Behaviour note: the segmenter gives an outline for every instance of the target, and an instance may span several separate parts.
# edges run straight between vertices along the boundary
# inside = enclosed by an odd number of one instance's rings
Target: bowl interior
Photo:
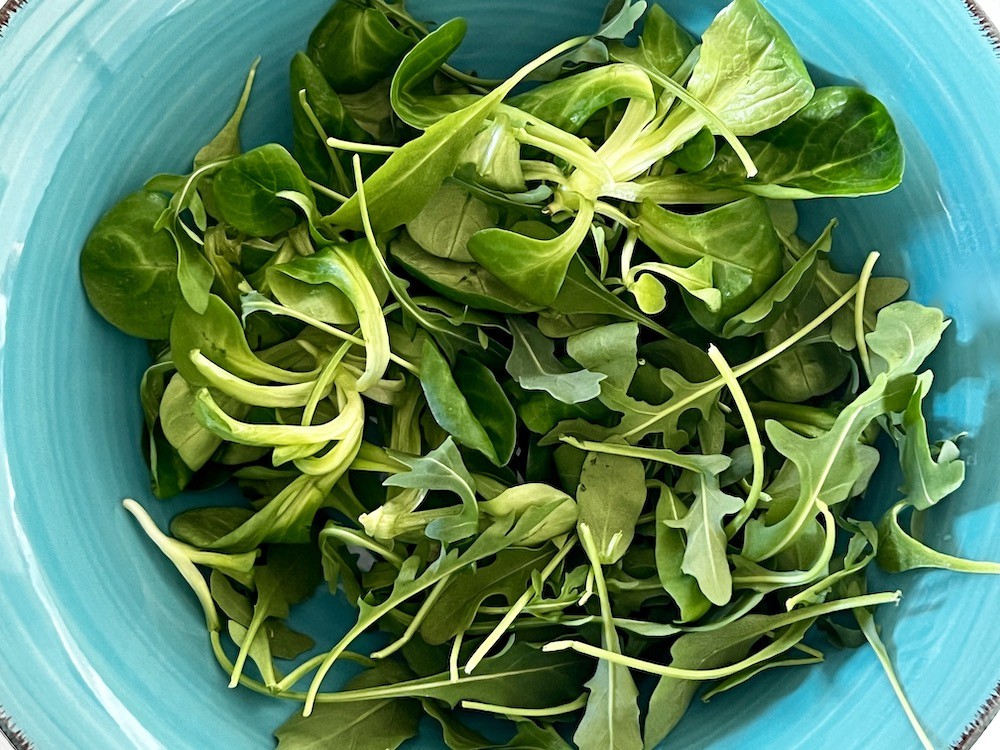
[[[206,501],[195,496],[160,504],[152,498],[138,444],[141,413],[135,390],[147,357],[144,345],[113,331],[88,308],[77,275],[77,253],[98,215],[157,171],[187,172],[192,154],[226,121],[252,58],[265,56],[243,135],[246,145],[288,140],[287,62],[328,5],[328,0],[276,4],[260,0],[180,0],[169,7],[137,0],[35,0],[19,13],[0,44],[0,244],[0,547],[0,699],[39,747],[262,748],[273,746],[269,734],[294,708],[242,691],[229,691],[211,655],[195,601],[122,510],[119,499],[133,496],[149,506],[162,526],[179,510]],[[854,80],[885,100],[901,129],[909,153],[905,186],[890,195],[858,201],[817,201],[802,208],[807,234],[839,216],[834,255],[843,267],[855,267],[871,248],[883,251],[882,270],[910,278],[912,298],[942,307],[956,319],[932,365],[937,375],[931,434],[941,438],[967,429],[968,482],[931,517],[928,540],[940,548],[978,559],[999,559],[1000,505],[993,503],[1000,472],[988,446],[1000,446],[997,358],[989,337],[1000,314],[992,303],[1000,293],[999,157],[985,141],[1000,120],[1000,100],[990,94],[1000,76],[1000,64],[961,0],[943,0],[928,7],[901,0],[812,3],[772,0],[766,4],[792,34],[820,84]],[[809,670],[775,672],[691,710],[669,742],[678,747],[864,748],[912,745],[910,730],[872,653],[828,649],[827,662]],[[902,606],[880,615],[902,682],[937,746],[955,742],[997,683],[1000,661],[993,634],[1000,610],[996,579],[927,572],[877,579],[872,586],[905,591]],[[458,61],[488,75],[503,73],[555,42],[593,28],[605,0],[558,0],[541,5],[525,0],[412,0],[415,15],[441,20],[460,14],[470,19],[470,35]],[[690,28],[700,32],[723,3],[667,0],[665,6]],[[899,474],[887,460],[871,491],[873,505],[883,509],[895,500]],[[333,639],[348,626],[346,621],[316,607],[302,614]],[[417,747],[439,747],[439,737],[429,726]]]

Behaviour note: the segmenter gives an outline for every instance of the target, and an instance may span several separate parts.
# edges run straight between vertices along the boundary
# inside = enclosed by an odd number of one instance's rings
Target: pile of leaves
[[[597,35],[568,41],[501,81],[486,81],[448,66],[467,29],[459,18],[430,31],[396,2],[341,0],[291,63],[294,150],[272,143],[243,153],[239,134],[253,73],[230,123],[196,156],[191,174],[157,176],[100,220],[82,253],[83,281],[94,308],[124,332],[149,340],[154,361],[141,381],[146,453],[157,497],[237,482],[248,498],[244,506],[195,509],[175,516],[167,536],[133,500],[126,505],[200,598],[216,658],[237,685],[300,704],[276,736],[283,750],[311,747],[395,748],[414,735],[424,712],[439,722],[449,748],[565,748],[655,748],[706,684],[705,700],[771,668],[815,663],[824,657],[809,634],[823,628],[836,646],[872,645],[905,704],[873,620],[873,607],[898,601],[899,592],[867,593],[866,570],[875,559],[889,572],[924,567],[998,573],[997,565],[960,560],[930,549],[919,539],[920,514],[960,486],[965,472],[955,441],[930,443],[923,408],[933,377],[923,366],[948,324],[941,311],[901,299],[906,282],[872,275],[876,254],[855,274],[833,270],[833,222],[817,237],[799,237],[794,200],[884,193],[900,183],[904,159],[892,118],[876,97],[856,87],[816,88],[787,34],[756,0],[734,0],[697,40],[657,6],[617,2]],[[880,449],[899,455],[902,500],[873,521],[858,517],[857,503],[882,458]],[[346,597],[357,619],[306,636],[288,626],[291,607],[312,596]],[[515,739],[495,742],[466,724],[474,711],[509,720]],[[385,647],[370,655],[350,650],[372,628],[383,634]],[[340,691],[329,687],[344,660],[364,668]]]

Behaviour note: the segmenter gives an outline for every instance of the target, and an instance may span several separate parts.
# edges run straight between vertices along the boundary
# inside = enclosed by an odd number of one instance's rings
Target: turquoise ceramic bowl
[[[0,39],[0,701],[38,748],[252,749],[272,747],[271,731],[293,708],[244,691],[230,691],[212,658],[196,604],[164,559],[142,537],[118,501],[130,495],[150,504],[162,524],[185,503],[158,504],[152,497],[137,442],[141,415],[135,388],[146,358],[145,348],[106,326],[87,306],[77,274],[78,250],[100,213],[155,172],[184,170],[194,152],[225,120],[250,61],[265,56],[245,134],[248,144],[288,139],[287,63],[330,0],[29,0]],[[942,434],[968,429],[969,482],[932,517],[931,542],[970,557],[1000,559],[1000,463],[1000,373],[995,342],[1000,300],[1000,153],[990,141],[1000,122],[1000,61],[963,0],[859,0],[807,3],[796,0],[764,0],[791,33],[820,82],[853,78],[883,98],[898,121],[909,153],[905,186],[888,196],[860,201],[819,201],[805,208],[807,221],[817,228],[833,215],[841,217],[837,253],[851,263],[873,248],[883,250],[884,270],[911,278],[913,298],[945,308],[956,320],[933,366],[939,375],[933,425]],[[772,673],[691,712],[668,742],[672,748],[895,749],[917,744],[871,652],[831,652],[825,664],[805,671]],[[882,612],[884,632],[913,703],[938,748],[958,742],[1000,679],[996,624],[1000,619],[1000,580],[929,571],[878,582],[906,592],[898,610]],[[416,15],[439,19],[465,14],[472,27],[461,60],[488,74],[501,73],[558,40],[593,28],[605,0],[411,0]],[[722,0],[670,0],[670,10],[693,29],[702,30]],[[879,505],[890,504],[899,478],[886,466],[872,493]],[[414,747],[441,746],[431,727]]]

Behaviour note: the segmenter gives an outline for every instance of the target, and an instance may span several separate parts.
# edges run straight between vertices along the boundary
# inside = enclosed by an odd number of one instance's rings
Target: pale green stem
[[[472,654],[464,668],[465,674],[471,674],[481,661],[499,641],[532,599],[535,593],[533,588],[529,587],[511,607],[507,608],[501,620],[493,630]],[[571,537],[545,567],[540,576],[543,585],[563,561],[576,544],[576,537]]]
[[[408,625],[403,635],[390,645],[370,655],[374,659],[383,659],[395,653],[409,642],[417,632],[422,623],[445,590],[450,580],[450,576],[438,582],[428,595]]]
[[[815,319],[787,339],[766,352],[733,369],[734,375],[738,378],[750,373],[788,350],[824,323],[849,302],[856,293],[859,286],[855,285]],[[726,384],[720,375],[690,395],[656,413],[657,414],[622,435],[627,438],[639,433],[666,416],[683,410],[699,399],[716,391]]]
[[[768,646],[750,657],[729,666],[711,669],[687,669],[652,663],[645,660],[627,656],[577,641],[557,641],[543,645],[543,651],[550,652],[571,649],[580,653],[648,673],[682,680],[705,681],[724,678],[767,659],[788,649],[783,644]],[[771,629],[775,630],[802,621],[844,610],[899,602],[900,592],[885,592],[836,601],[780,615],[773,616]]]
[[[872,375],[869,351],[865,338],[865,323],[864,319],[865,307],[865,299],[868,285],[871,278],[874,266],[879,257],[879,252],[871,252],[867,258],[859,276],[857,296],[854,307],[854,321],[855,333],[858,350],[866,377],[871,381]]]
[[[753,473],[750,491],[743,507],[726,527],[727,537],[731,539],[743,525],[755,509],[759,500],[763,486],[765,470],[764,463],[764,449],[750,405],[740,384],[721,351],[713,343],[709,348],[708,353],[729,390],[736,405],[745,427],[753,461]]]
[[[588,699],[586,695],[582,695],[573,701],[557,706],[535,709],[513,708],[494,704],[490,704],[473,701],[461,701],[461,707],[466,709],[479,711],[511,717],[540,718],[558,716],[576,711],[586,707]]]

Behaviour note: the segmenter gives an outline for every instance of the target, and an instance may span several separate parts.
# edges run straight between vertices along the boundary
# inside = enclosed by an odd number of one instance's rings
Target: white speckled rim
[[[953,750],[970,750],[1000,711],[1000,682],[993,694],[980,709],[977,715],[953,746]],[[1000,56],[1000,28],[988,15],[976,0],[962,0],[971,17],[990,41]],[[13,750],[33,750],[31,743],[14,725],[12,718],[8,716],[0,705],[0,743],[6,742]],[[13,14],[27,3],[27,0],[3,0],[0,4],[0,39],[3,35],[3,30],[9,23]]]

